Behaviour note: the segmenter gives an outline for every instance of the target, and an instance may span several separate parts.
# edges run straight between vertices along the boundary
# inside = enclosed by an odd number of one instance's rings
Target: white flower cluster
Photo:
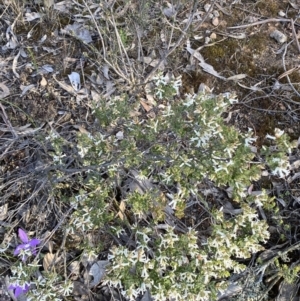
[[[253,253],[255,253],[263,249],[260,243],[262,242],[266,242],[269,237],[268,226],[266,222],[260,220],[255,209],[250,207],[248,204],[242,203],[241,206],[241,213],[237,215],[234,219],[216,225],[213,236],[208,239],[208,246],[216,259],[223,260],[226,266],[232,265],[234,270],[238,270],[242,269],[242,266],[237,264],[235,261],[230,258],[233,255],[239,258],[248,258]],[[262,204],[268,200],[264,191],[260,196],[256,196],[255,201],[254,199],[255,204]],[[223,221],[223,213],[220,211],[215,214],[216,220]],[[242,234],[247,228],[251,229],[246,234]]]
[[[230,103],[222,96],[220,96],[216,99],[213,99],[208,95],[203,94],[201,98],[197,98],[199,102],[197,108],[194,112],[198,117],[198,122],[195,123],[195,127],[199,128],[198,130],[194,130],[196,136],[191,138],[191,142],[197,142],[196,147],[205,149],[209,145],[209,141],[213,138],[216,139],[218,138],[224,141],[223,128],[220,123],[221,119],[222,112],[223,114],[229,106]],[[215,106],[210,113],[205,106],[202,106],[203,103],[209,104],[210,101]],[[190,97],[190,101],[188,103],[194,99]]]
[[[48,141],[54,141],[56,139],[60,138],[59,134],[55,131],[52,129],[51,130],[49,134],[50,135],[45,138],[47,142]]]
[[[56,301],[61,301],[65,299],[61,297],[70,296],[73,290],[73,282],[70,280],[61,281],[63,282],[58,281],[59,276],[55,273],[43,275],[39,272],[33,272],[38,270],[40,266],[35,262],[25,265],[21,262],[19,262],[18,265],[12,266],[11,269],[13,276],[11,276],[9,282],[16,286],[25,288],[26,286],[30,288],[26,294],[26,301],[47,301],[51,300]],[[36,280],[28,281],[25,279],[33,279],[32,274],[39,275]]]
[[[162,99],[166,92],[166,87],[170,87],[175,91],[171,94],[175,95],[179,93],[179,88],[182,86],[181,77],[179,77],[175,79],[174,78],[169,76],[168,74],[164,75],[161,73],[160,72],[157,76],[153,77],[153,79],[155,86],[155,95],[160,99]],[[172,96],[173,95],[168,95],[168,97]]]
[[[30,276],[28,273],[28,269],[22,262],[18,262],[18,265],[15,265],[11,267],[12,276],[10,278],[11,283],[18,284],[16,285],[22,286],[26,284],[30,285],[30,281],[29,283],[28,280],[30,277]]]
[[[70,280],[66,280],[62,282],[57,282],[58,275],[54,274],[49,277],[42,277],[41,275],[35,283],[36,288],[29,291],[26,296],[28,301],[47,301],[51,300],[56,301],[63,301],[66,297],[70,296],[73,290],[73,282]]]
[[[284,133],[284,131],[277,128],[275,128],[275,134],[276,135],[272,136],[268,134],[266,136],[267,139],[275,141],[277,145],[276,145],[275,149],[267,159],[267,162],[271,170],[272,174],[279,177],[280,178],[284,178],[290,174],[290,164],[289,159],[287,155],[287,153],[291,153],[293,147],[295,146],[294,143],[289,143],[288,138]],[[264,145],[263,150],[267,149]]]
[[[290,171],[289,169],[290,165],[290,164],[287,157],[281,158],[275,157],[271,159],[271,163],[273,166],[273,164],[277,166],[272,170],[272,174],[275,175],[276,175],[280,178],[283,178],[289,175]]]
[[[86,206],[84,206],[77,212],[73,213],[74,219],[72,224],[75,226],[70,229],[72,229],[71,233],[73,233],[79,230],[80,230],[84,233],[86,231],[92,230],[95,226],[93,222],[91,220],[91,215],[93,211],[93,208],[90,208]]]
[[[95,210],[92,206],[89,205],[89,200],[90,195],[83,192],[80,193],[73,198],[70,203],[72,207],[76,210],[72,214],[72,222],[68,224],[67,228],[70,234],[78,233],[78,230],[85,234],[85,231],[89,231],[95,228],[95,224],[92,220],[92,216]],[[98,211],[99,216],[105,212],[106,207],[101,210],[98,208],[97,213]]]
[[[201,301],[209,299],[211,292],[205,289],[201,289],[194,293],[194,287],[201,277],[207,277],[206,284],[212,276],[206,268],[209,264],[206,254],[200,254],[200,250],[197,244],[197,234],[191,227],[185,235],[177,235],[172,227],[168,226],[165,230],[165,234],[160,233],[156,239],[154,250],[150,250],[147,245],[151,239],[148,234],[150,234],[149,228],[136,230],[136,235],[138,243],[136,249],[132,251],[122,246],[114,247],[108,257],[111,263],[107,278],[103,283],[119,288],[124,296],[131,300],[135,300],[139,295],[144,294],[148,289],[153,300],[157,301],[178,300],[176,301],[190,300]],[[140,280],[138,283],[134,282],[126,287],[123,286],[124,281],[128,282],[128,273],[134,273],[140,276]],[[210,264],[210,270],[214,270],[213,264]],[[152,254],[150,258],[149,254]]]

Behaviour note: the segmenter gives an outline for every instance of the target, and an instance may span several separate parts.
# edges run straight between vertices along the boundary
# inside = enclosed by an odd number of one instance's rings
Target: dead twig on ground
[[[298,39],[295,28],[294,24],[294,20],[292,18],[291,21],[291,25],[294,38],[295,41],[298,49],[299,54],[300,52],[300,47]]]
[[[132,63],[131,63],[126,50],[119,33],[117,29],[117,26],[111,10],[112,16],[112,20],[109,20],[114,29],[117,39],[117,41],[120,52],[121,53],[123,52],[126,58],[128,65],[130,69],[130,74],[128,74],[126,69],[125,67],[126,65],[123,56],[121,56],[121,57],[126,74],[126,77],[130,77],[131,82],[133,85],[134,81],[132,66]]]
[[[290,43],[286,45],[284,51],[282,58],[282,61],[283,67],[285,71],[286,74],[287,72],[285,62],[285,57],[287,50],[287,48]],[[300,96],[299,92],[295,89],[295,88],[291,82],[288,74],[285,75],[287,79],[290,86],[296,94],[299,98]],[[300,103],[292,100],[291,99],[287,99],[287,101],[294,104],[299,105]]]
[[[18,138],[18,136],[11,124],[9,120],[5,110],[2,104],[0,102],[0,106],[2,111],[3,112],[2,117],[4,121],[9,128],[14,138]]]
[[[296,66],[298,67],[294,67],[281,74],[282,75],[278,76],[277,80],[278,78],[278,80],[283,78],[287,76],[297,70],[299,70],[300,66]]]
[[[263,24],[271,22],[291,22],[291,19],[279,18],[269,18],[271,19],[267,19],[251,23],[243,25],[235,26],[231,27],[227,27],[227,29],[240,29],[249,27]],[[295,24],[299,26],[300,24],[294,23]]]

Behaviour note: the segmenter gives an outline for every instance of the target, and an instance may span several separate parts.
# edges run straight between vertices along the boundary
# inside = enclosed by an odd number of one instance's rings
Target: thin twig
[[[287,50],[287,48],[289,44],[287,44],[284,50],[283,56],[282,57],[282,61],[283,67],[285,71],[286,72],[285,57]],[[299,93],[295,88],[291,82],[289,77],[287,73],[286,77],[288,81],[289,84],[298,97],[300,97],[300,94]],[[300,103],[292,100],[290,99],[287,100],[287,101],[294,104],[299,105],[300,105]]]
[[[278,77],[277,79],[279,80],[285,77],[294,72],[294,71],[299,69],[300,67],[300,66],[296,66],[298,67],[294,67],[290,69],[283,73],[279,76]]]
[[[2,118],[3,116],[4,121],[9,128],[14,137],[14,138],[18,138],[18,136],[11,124],[9,120],[5,110],[1,103],[0,102],[0,106],[1,108],[3,113]]]
[[[123,63],[127,78],[128,77],[130,76],[131,82],[132,83],[134,83],[134,79],[133,75],[132,64],[128,56],[127,52],[120,36],[118,31],[117,26],[115,22],[115,20],[113,16],[113,12],[111,10],[112,16],[112,20],[109,20],[111,24],[112,24],[115,31],[116,37],[117,37],[117,41],[119,48],[121,54],[123,50],[123,52],[124,54],[128,63],[128,67],[129,66],[131,70],[130,69],[130,74],[129,76],[126,69],[126,65],[123,56],[121,56],[122,58]]]
[[[272,18],[268,19],[255,22],[248,24],[236,26],[230,27],[226,27],[229,29],[237,29],[246,28],[252,26],[259,25],[271,22],[291,22],[291,19],[279,18]]]
[[[291,24],[293,35],[297,45],[298,51],[300,54],[300,47],[297,35],[295,30],[294,21],[295,20],[291,19]]]

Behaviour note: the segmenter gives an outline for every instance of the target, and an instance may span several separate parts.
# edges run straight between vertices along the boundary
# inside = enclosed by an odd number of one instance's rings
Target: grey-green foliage
[[[258,195],[249,194],[248,189],[252,182],[259,180],[263,169],[270,169],[273,174],[282,177],[289,173],[289,164],[287,154],[293,147],[285,133],[277,130],[274,137],[269,135],[267,139],[276,144],[277,150],[272,152],[270,146],[264,146],[260,158],[251,148],[254,138],[251,131],[244,133],[225,123],[224,114],[236,99],[230,94],[214,95],[201,94],[195,95],[188,95],[183,99],[175,97],[181,80],[169,80],[161,74],[154,78],[153,92],[157,98],[156,117],[147,119],[134,115],[136,103],[130,104],[125,97],[118,97],[108,101],[101,101],[96,105],[95,114],[100,126],[98,133],[78,135],[78,159],[85,168],[91,167],[86,178],[82,184],[84,188],[72,202],[77,206],[73,218],[86,217],[88,226],[82,226],[83,231],[99,227],[116,220],[112,213],[110,196],[115,186],[120,184],[127,170],[138,170],[140,177],[145,179],[150,173],[153,180],[171,187],[181,187],[168,198],[158,191],[148,191],[144,193],[129,192],[124,200],[129,213],[134,216],[135,225],[127,221],[125,228],[135,236],[136,246],[134,250],[120,245],[111,248],[109,258],[111,263],[108,268],[105,283],[120,288],[121,292],[131,300],[148,289],[155,300],[201,300],[214,299],[219,292],[226,288],[226,279],[232,272],[238,273],[246,267],[234,259],[249,258],[251,254],[263,249],[263,245],[269,238],[267,221],[260,219],[257,210],[259,206],[271,211],[273,204],[272,200],[264,190]],[[230,217],[225,216],[222,208],[207,208],[211,215],[211,234],[201,245],[197,240],[197,231],[190,229],[182,235],[169,226],[163,231],[157,230],[157,225],[164,222],[166,205],[170,207],[178,218],[183,217],[186,203],[194,195],[202,197],[196,186],[206,179],[211,180],[216,187],[230,187],[233,201],[239,204],[240,212]],[[119,225],[110,228],[117,236],[124,230],[121,226],[124,220],[119,219]],[[139,223],[150,211],[153,221],[146,226]],[[74,226],[84,225],[84,220]],[[98,174],[106,173],[104,178]]]

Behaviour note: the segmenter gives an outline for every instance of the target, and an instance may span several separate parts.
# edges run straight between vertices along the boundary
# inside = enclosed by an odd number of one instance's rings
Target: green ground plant
[[[218,294],[226,289],[228,276],[244,271],[246,267],[240,260],[249,258],[252,254],[264,249],[263,245],[269,240],[268,223],[259,217],[258,209],[269,211],[274,207],[273,199],[263,190],[258,196],[247,192],[252,182],[260,179],[262,170],[268,170],[277,177],[284,177],[289,174],[289,163],[287,154],[292,150],[293,146],[286,134],[276,128],[275,136],[267,135],[268,146],[263,146],[260,156],[252,150],[252,145],[255,140],[251,130],[247,133],[242,133],[224,120],[224,115],[232,104],[237,102],[236,98],[231,94],[213,95],[204,94],[188,95],[183,99],[177,97],[181,79],[170,79],[159,73],[154,79],[153,92],[156,96],[158,112],[155,118],[140,123],[129,115],[135,104],[130,105],[126,97],[117,97],[109,101],[103,101],[95,104],[94,114],[99,123],[99,131],[94,133],[80,133],[77,137],[77,163],[86,170],[81,180],[81,189],[68,201],[74,210],[66,227],[68,235],[79,233],[84,236],[87,232],[106,228],[109,233],[118,237],[123,233],[128,233],[135,239],[135,248],[125,245],[115,245],[110,249],[108,257],[109,261],[103,283],[121,290],[122,294],[131,301],[149,291],[154,300],[215,300]],[[211,234],[200,243],[196,228],[186,227],[179,231],[175,222],[171,225],[166,223],[167,215],[173,220],[184,217],[186,205],[196,196],[210,214]],[[222,206],[209,204],[197,187],[209,179],[215,188],[230,187],[232,200],[240,211],[236,214],[225,214]],[[115,193],[125,180],[130,171],[135,171],[137,181],[149,181],[151,177],[151,185],[143,190],[137,189],[127,192],[122,201],[126,204],[122,215],[116,218],[115,209],[119,204]],[[53,163],[60,164],[65,161],[64,150],[68,145],[56,133],[51,133],[48,138],[53,147]],[[160,187],[173,187],[166,196]]]

